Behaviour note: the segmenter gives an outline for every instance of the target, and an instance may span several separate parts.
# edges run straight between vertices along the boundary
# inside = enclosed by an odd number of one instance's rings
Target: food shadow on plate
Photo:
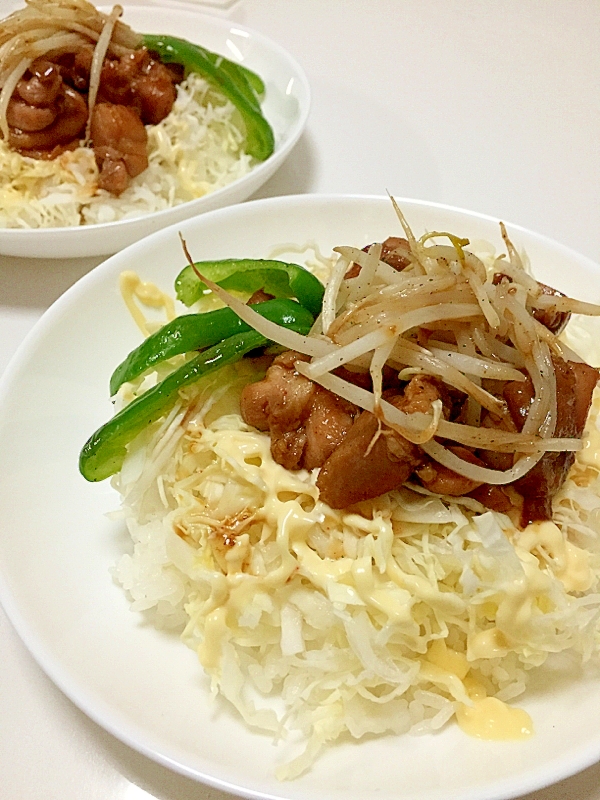
[[[44,311],[69,288],[104,259],[100,257],[55,260],[5,256],[0,256],[0,308],[29,308]]]
[[[532,671],[525,693],[511,702],[516,705],[523,705],[537,698],[548,697],[565,691],[576,682],[593,682],[597,684],[600,679],[600,665],[591,661],[583,665],[576,654],[568,652],[551,653],[545,663],[536,671]]]
[[[597,764],[569,778],[538,791],[515,798],[515,800],[575,800],[595,800],[597,797],[597,788],[600,783],[600,764]]]
[[[232,795],[179,774],[147,758],[96,726],[93,722],[82,716],[84,722],[97,729],[97,742],[104,752],[106,759],[131,783],[148,794],[148,800],[155,798],[162,800],[179,800],[184,797],[188,800],[230,800]],[[600,783],[600,764],[597,764],[569,778],[540,790],[515,798],[515,800],[561,800],[569,798],[580,800],[596,800],[597,788]]]
[[[139,753],[99,728],[98,735],[98,744],[102,749],[107,760],[125,779],[145,793],[143,798],[163,800],[230,800],[232,795],[182,775],[167,768]]]
[[[250,199],[257,199],[278,196],[292,195],[309,193],[313,191],[316,184],[317,147],[311,136],[305,132],[298,141],[290,155],[269,180],[259,189],[254,193]]]

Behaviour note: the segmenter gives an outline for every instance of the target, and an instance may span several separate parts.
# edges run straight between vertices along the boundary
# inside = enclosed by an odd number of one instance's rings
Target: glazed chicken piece
[[[176,85],[183,75],[154,59],[144,47],[118,59],[107,59],[102,69],[99,89],[91,119],[90,136],[100,173],[98,186],[118,196],[128,187],[131,178],[143,172],[148,167],[146,124],[156,124],[169,115],[176,97]],[[93,50],[85,46],[80,51],[57,56],[56,62],[43,58],[34,61],[16,87],[7,107],[10,146],[25,155],[36,158],[53,159],[67,149],[76,148],[84,137],[88,120],[88,93]]]
[[[286,351],[275,358],[263,380],[246,386],[241,395],[241,413],[245,422],[261,430],[271,432],[271,451],[275,461],[290,470],[303,468],[310,469],[321,466],[350,430],[357,411],[354,406],[299,374],[293,366],[297,360],[307,361],[307,357],[293,351]]]
[[[85,47],[76,53],[64,54],[57,59],[63,80],[75,89],[81,92],[87,92],[89,88],[90,73],[93,60],[93,51],[91,47]]]
[[[254,292],[248,300],[246,305],[253,305],[258,304],[274,299],[274,295],[265,292],[262,287]]]
[[[404,484],[425,458],[420,448],[381,424],[371,412],[363,411],[343,441],[325,462],[318,476],[317,483],[321,498],[333,508],[342,508],[380,495]],[[401,394],[385,398],[399,409],[407,413],[431,413],[431,403],[442,396],[441,387],[435,379],[424,376],[414,376]]]
[[[509,493],[504,487],[486,484],[482,484],[474,490],[469,492],[469,496],[475,499],[488,509],[502,513],[520,517],[522,505],[521,498],[515,493]]]
[[[416,474],[425,488],[436,494],[461,497],[469,494],[482,485],[482,483],[469,479],[428,458],[424,464],[416,470]],[[483,462],[468,449],[461,446],[452,446],[447,449],[464,460],[480,466],[485,466]]]
[[[102,67],[98,100],[102,102],[128,106],[136,110],[144,124],[156,124],[166,117],[170,112],[176,97],[176,81],[182,77],[160,62],[153,59],[146,48],[141,48],[133,53],[123,56],[119,59],[107,59]]]
[[[376,497],[401,486],[412,477],[433,493],[451,496],[471,496],[489,508],[519,518],[522,528],[534,521],[552,519],[552,499],[564,481],[575,456],[569,452],[547,452],[530,472],[508,487],[492,486],[462,476],[429,458],[422,449],[381,423],[374,414],[367,411],[358,412],[355,407],[299,374],[293,367],[296,360],[309,361],[308,357],[288,350],[274,360],[264,380],[244,387],[241,400],[242,416],[247,423],[271,434],[271,453],[275,460],[289,470],[320,467],[317,483],[321,498],[333,508],[343,508]],[[585,364],[554,358],[557,392],[557,422],[554,436],[581,438],[600,371]],[[401,390],[389,389],[384,395],[389,402],[406,413],[430,413],[434,400],[442,399],[444,417],[453,419],[460,411],[456,396],[436,378],[417,374]],[[511,418],[494,422],[488,414],[482,420],[483,426],[522,429],[534,396],[530,379],[505,383],[503,393]],[[458,444],[448,448],[462,459],[477,465],[505,471],[513,465],[513,454],[488,451],[475,452]]]
[[[406,268],[411,263],[410,252],[410,247],[408,242],[405,238],[395,237],[388,237],[382,244],[382,249],[380,259],[399,272]],[[360,265],[353,263],[345,274],[345,279],[357,277],[361,269]],[[372,244],[363,248],[363,252],[368,252]]]
[[[41,58],[34,61],[30,66],[25,77],[20,79],[13,95],[13,99],[18,99],[35,107],[52,107],[62,87],[62,80],[60,72],[55,64],[45,59]]]
[[[7,109],[7,123],[12,127],[26,133],[39,131],[49,127],[55,120],[58,114],[58,106],[54,103],[47,106],[37,106],[27,103],[21,99],[17,98],[13,98],[9,102]],[[15,132],[16,138],[20,135]]]
[[[390,451],[388,431],[381,430],[377,418],[369,412],[363,411],[340,446],[336,448],[324,464],[317,479],[317,486],[320,491],[320,498],[334,508],[339,509],[376,497],[404,484],[421,460],[421,452],[419,448],[401,437],[394,437],[394,454]]]
[[[147,132],[138,114],[127,106],[102,103],[94,107],[91,126],[91,136],[94,146],[94,152],[100,171],[98,187],[119,196],[130,184],[130,179],[138,175],[148,167],[147,144]]]
[[[76,90],[64,83],[57,65],[45,59],[36,59],[19,82],[7,106],[7,119],[9,126],[9,145],[25,155],[39,158],[51,158],[83,136],[87,118],[87,105],[85,99]]]
[[[533,309],[532,314],[535,319],[557,336],[564,330],[571,316],[569,312],[562,312],[551,308],[549,309]],[[537,282],[542,294],[550,296],[563,297],[566,295],[553,288],[545,284]],[[512,282],[509,276],[502,273],[496,273],[493,278],[494,285],[499,285],[503,283],[509,284]]]
[[[557,418],[554,436],[581,438],[590,408],[593,392],[599,377],[598,370],[583,363],[568,361],[552,357],[556,376]],[[532,522],[552,519],[552,499],[564,481],[574,460],[574,452],[549,452],[544,455],[534,468],[523,477],[514,483],[514,487],[523,497],[521,520],[522,528]],[[518,430],[522,429],[534,396],[532,382],[528,380],[524,382],[510,382],[505,385],[504,394],[511,416]]]

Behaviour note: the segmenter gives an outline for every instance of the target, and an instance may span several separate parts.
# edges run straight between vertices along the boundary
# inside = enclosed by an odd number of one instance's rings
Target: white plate
[[[547,672],[519,703],[532,715],[537,735],[525,742],[486,742],[466,737],[453,724],[432,737],[392,736],[336,746],[320,758],[312,772],[291,783],[278,784],[272,773],[287,753],[284,746],[249,731],[225,703],[212,702],[195,655],[174,637],[145,625],[142,617],[130,611],[124,593],[111,581],[109,570],[128,543],[121,526],[103,516],[118,504],[108,483],[87,484],[77,472],[78,453],[83,442],[111,413],[107,383],[113,368],[140,338],[118,294],[117,281],[120,271],[131,268],[167,290],[184,262],[177,234],[181,229],[195,258],[264,257],[279,243],[317,241],[325,251],[337,244],[362,245],[400,231],[388,198],[300,196],[256,201],[194,218],[137,243],[88,274],[52,306],[25,341],[0,384],[0,597],[11,620],[44,670],[82,710],[129,745],[181,773],[248,797],[333,800],[495,800],[528,792],[580,770],[600,757],[600,683],[584,674],[567,683]],[[600,299],[600,267],[554,242],[514,226],[508,228],[516,244],[527,249],[539,277],[584,299]],[[440,229],[501,244],[496,220],[451,208],[399,200],[414,230]]]
[[[126,7],[123,19],[137,31],[169,34],[189,39],[252,69],[264,79],[266,90],[262,111],[274,130],[275,148],[273,155],[259,164],[248,174],[225,187],[200,198],[162,211],[128,220],[86,226],[44,229],[0,229],[0,254],[36,258],[57,258],[80,257],[112,254],[159,229],[205,212],[246,200],[269,179],[289,155],[305,127],[310,107],[310,90],[305,73],[296,61],[280,46],[261,34],[222,18],[174,8],[146,7]]]

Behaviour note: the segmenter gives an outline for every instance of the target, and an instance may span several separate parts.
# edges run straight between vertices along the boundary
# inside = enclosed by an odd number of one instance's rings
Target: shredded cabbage
[[[187,394],[166,420],[140,435],[114,484],[123,497],[123,511],[134,543],[133,552],[123,556],[114,573],[133,599],[133,610],[152,611],[155,624],[182,629],[183,642],[196,650],[214,689],[233,704],[247,724],[276,737],[302,734],[306,747],[294,760],[279,767],[278,776],[288,780],[307,770],[326,744],[342,736],[433,731],[474,702],[474,690],[506,703],[524,692],[530,670],[543,664],[551,653],[570,650],[586,661],[594,652],[600,601],[600,468],[599,395],[595,399],[583,448],[555,502],[555,521],[517,530],[506,516],[489,511],[480,514],[460,504],[403,488],[371,501],[360,514],[332,510],[318,499],[314,473],[287,471],[271,459],[269,437],[245,425],[236,409],[240,387],[257,376],[250,361],[228,368],[218,387],[206,381]]]

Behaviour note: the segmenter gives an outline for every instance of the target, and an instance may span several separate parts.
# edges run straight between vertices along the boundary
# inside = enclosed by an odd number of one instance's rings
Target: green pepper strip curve
[[[209,56],[216,56],[216,59],[222,59],[222,61],[233,67],[238,69],[244,76],[254,92],[258,97],[262,97],[265,93],[266,88],[263,80],[258,74],[241,64],[238,64],[229,60],[222,56],[209,52]]]
[[[264,96],[266,88],[263,80],[259,75],[243,65],[232,61],[223,56],[198,45],[192,45],[202,51],[203,55],[217,68],[222,68],[234,82],[242,93],[246,95],[247,99],[258,107],[257,98]],[[189,69],[188,72],[193,70]]]
[[[213,82],[238,110],[243,121],[246,131],[245,152],[262,162],[274,152],[274,136],[272,128],[262,113],[254,90],[244,69],[240,69],[238,65],[185,40],[169,36],[149,34],[144,34],[142,38],[143,44],[151,51],[157,53],[164,63],[175,63],[183,66],[187,73],[197,72]]]
[[[123,383],[132,380],[159,363],[174,356],[211,346],[237,333],[251,330],[250,326],[244,322],[229,308],[223,308],[200,314],[187,314],[176,318],[151,335],[138,347],[129,354],[126,358],[114,371],[110,381],[110,395],[114,395]],[[276,299],[253,305],[253,309],[262,316],[274,322],[296,329],[309,330],[313,322],[313,316],[304,307],[289,299]]]
[[[206,350],[169,375],[160,383],[137,398],[124,408],[90,437],[81,450],[79,461],[80,473],[89,481],[101,481],[118,472],[121,468],[127,452],[127,445],[149,425],[159,419],[172,408],[178,398],[178,390],[221,368],[240,359],[247,353],[266,344],[267,339],[254,330],[235,335]]]
[[[214,70],[221,71],[235,84],[237,88],[256,109],[261,110],[257,99],[265,93],[265,86],[260,76],[243,66],[232,61],[221,55],[208,50],[200,45],[193,44],[185,40],[159,35],[147,34],[142,36],[142,42],[147,48],[160,55],[158,48],[161,43],[168,43],[178,47],[185,43],[195,53],[199,52],[201,57],[201,64],[205,65],[203,59],[209,62]],[[181,61],[174,62],[184,67],[186,75],[192,72],[204,73],[196,64],[192,64],[188,56],[187,62]]]
[[[234,259],[198,262],[195,266],[201,274],[228,290],[252,292],[262,288],[266,293],[279,297],[295,297],[299,303],[316,316],[321,310],[324,287],[314,275],[298,265],[274,260]],[[175,281],[175,288],[178,299],[188,307],[200,299],[206,290],[206,286],[197,275],[190,264],[180,272]]]

